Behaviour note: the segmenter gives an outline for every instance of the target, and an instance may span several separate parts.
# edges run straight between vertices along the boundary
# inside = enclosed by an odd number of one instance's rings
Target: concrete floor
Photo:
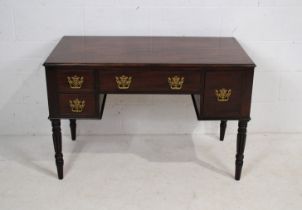
[[[81,136],[73,143],[68,136],[64,137],[65,178],[61,181],[56,178],[56,173],[51,136],[33,137],[0,137],[0,210],[31,210],[66,209],[75,210],[79,209],[118,210],[210,210],[239,209],[264,210],[268,209],[279,210],[302,210],[302,135],[259,135],[248,135],[245,162],[241,182],[233,180],[234,171],[235,135],[227,135],[224,142],[220,142],[217,136],[213,135],[192,136],[188,135],[167,136],[163,135],[103,136]]]

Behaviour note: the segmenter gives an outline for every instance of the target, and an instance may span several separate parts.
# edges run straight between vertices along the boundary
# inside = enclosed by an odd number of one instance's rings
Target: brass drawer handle
[[[231,89],[227,89],[223,88],[218,90],[216,88],[215,92],[217,99],[218,102],[227,102],[229,99],[232,93],[232,90]]]
[[[117,85],[119,89],[129,89],[130,86],[132,81],[132,77],[131,76],[127,77],[129,76],[121,75],[123,76],[117,76],[115,77]]]
[[[83,76],[80,77],[76,75],[75,75],[71,77],[69,75],[67,78],[68,82],[71,89],[79,89],[81,88],[84,81],[84,80]]]
[[[85,105],[85,100],[80,101],[77,97],[76,99],[72,100],[69,100],[69,104],[72,112],[79,113],[83,112]]]
[[[182,88],[182,86],[184,82],[184,77],[180,77],[176,75],[172,77],[168,77],[168,81],[169,85],[172,90],[181,90]]]

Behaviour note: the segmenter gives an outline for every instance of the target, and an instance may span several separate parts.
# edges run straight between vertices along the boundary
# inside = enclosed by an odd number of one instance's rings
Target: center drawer
[[[120,70],[116,71],[103,71],[99,73],[99,87],[100,91],[116,93],[123,92],[145,92],[180,93],[186,93],[199,92],[201,84],[201,73],[197,71],[185,71],[187,70],[179,71],[143,71]]]

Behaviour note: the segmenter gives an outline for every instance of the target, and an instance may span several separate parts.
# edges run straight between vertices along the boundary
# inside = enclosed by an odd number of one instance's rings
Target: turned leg
[[[240,180],[243,163],[245,146],[246,142],[246,138],[247,126],[248,120],[239,120],[238,125],[237,144],[236,162],[235,178],[236,180]]]
[[[224,139],[226,128],[227,124],[227,120],[221,120],[220,127],[220,140],[223,141]]]
[[[63,179],[63,167],[64,163],[62,151],[62,138],[60,124],[60,120],[58,119],[52,119],[51,122],[52,126],[52,130],[53,134],[52,133],[54,146],[55,151],[55,155],[57,170],[58,177],[59,179]]]
[[[70,125],[71,133],[71,137],[73,141],[76,140],[76,120],[74,119],[70,119]]]

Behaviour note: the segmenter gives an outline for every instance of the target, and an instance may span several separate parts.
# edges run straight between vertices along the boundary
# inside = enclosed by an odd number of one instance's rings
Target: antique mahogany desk
[[[51,120],[58,178],[63,179],[63,167],[62,140],[60,124],[60,119],[70,119],[71,136],[74,141],[76,137],[76,119],[101,119],[103,112],[107,94],[191,94],[198,121],[199,120],[220,120],[220,141],[224,138],[227,120],[238,120],[238,125],[235,179],[240,180],[243,163],[247,124],[250,119],[250,112],[253,76],[255,65],[234,38],[190,37],[186,38],[182,37],[63,37],[44,64],[46,71],[46,75],[49,110],[49,119]]]

